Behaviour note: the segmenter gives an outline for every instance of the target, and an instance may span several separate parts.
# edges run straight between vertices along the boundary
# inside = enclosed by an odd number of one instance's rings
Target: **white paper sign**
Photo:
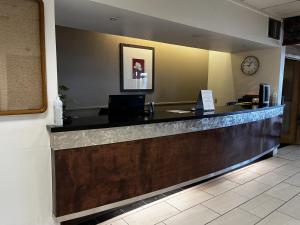
[[[203,110],[206,111],[211,111],[215,110],[214,101],[212,93],[212,90],[201,90],[202,99],[203,105]]]

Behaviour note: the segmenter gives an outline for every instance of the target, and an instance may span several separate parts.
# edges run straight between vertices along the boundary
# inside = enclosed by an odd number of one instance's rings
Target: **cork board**
[[[26,114],[33,113],[41,113],[45,111],[47,107],[47,102],[45,78],[45,53],[44,30],[44,6],[42,0],[0,0],[0,89],[0,115]]]

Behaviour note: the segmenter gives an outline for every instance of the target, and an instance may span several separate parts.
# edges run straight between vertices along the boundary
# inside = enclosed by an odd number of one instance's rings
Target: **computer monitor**
[[[110,95],[109,98],[108,111],[109,115],[129,116],[140,115],[144,114],[145,96],[146,95]]]

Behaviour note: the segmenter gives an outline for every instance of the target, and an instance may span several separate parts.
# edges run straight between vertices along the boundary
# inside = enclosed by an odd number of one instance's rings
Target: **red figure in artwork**
[[[133,59],[132,62],[132,71],[133,79],[142,79],[144,78],[143,74],[145,73],[145,60],[143,59]]]

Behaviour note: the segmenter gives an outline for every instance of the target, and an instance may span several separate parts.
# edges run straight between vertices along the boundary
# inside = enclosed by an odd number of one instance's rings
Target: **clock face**
[[[249,75],[253,75],[258,71],[260,64],[258,58],[254,56],[247,56],[243,61],[241,65],[241,69],[244,74]]]

